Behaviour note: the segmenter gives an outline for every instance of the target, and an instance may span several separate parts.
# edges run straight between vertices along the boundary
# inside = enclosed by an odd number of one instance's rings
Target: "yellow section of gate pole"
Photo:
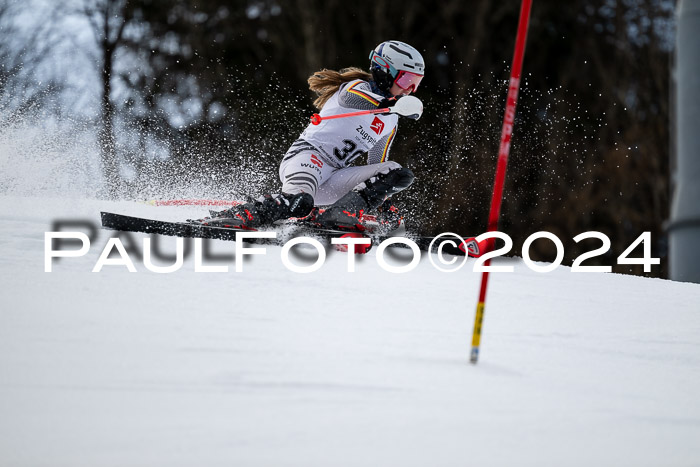
[[[479,301],[477,305],[476,310],[475,321],[473,331],[472,346],[470,356],[470,361],[472,364],[476,364],[478,360],[480,342],[482,325],[485,305],[483,301]]]

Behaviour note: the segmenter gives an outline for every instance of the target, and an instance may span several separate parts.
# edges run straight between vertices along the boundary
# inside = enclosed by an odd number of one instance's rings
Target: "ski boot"
[[[196,222],[203,225],[232,228],[253,229],[263,225],[269,225],[278,220],[294,217],[303,217],[309,214],[314,204],[313,198],[309,193],[290,194],[282,193],[280,194],[267,194],[255,200],[218,212],[211,212],[211,217],[207,217]]]
[[[363,214],[380,206],[388,197],[405,189],[413,182],[414,176],[411,170],[406,168],[397,168],[383,174],[376,175],[359,185],[340,199],[318,216],[316,222],[324,228],[353,231],[364,231],[365,227],[361,224]]]
[[[398,230],[403,224],[403,217],[396,206],[393,205],[391,199],[387,199],[382,205],[377,208],[375,233],[386,234]]]

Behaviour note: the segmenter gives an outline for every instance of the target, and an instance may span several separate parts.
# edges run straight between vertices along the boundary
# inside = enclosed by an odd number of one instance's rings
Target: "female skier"
[[[319,125],[310,124],[284,155],[279,171],[282,187],[281,193],[264,195],[256,200],[217,213],[200,221],[207,225],[246,228],[253,228],[291,217],[304,217],[309,215],[315,205],[329,207],[314,219],[322,227],[358,230],[361,215],[379,207],[392,195],[405,189],[413,182],[414,176],[412,172],[389,159],[390,148],[396,133],[399,116],[395,113],[363,115],[323,121]],[[378,45],[370,54],[370,74],[355,67],[336,71],[325,69],[313,74],[308,80],[310,89],[319,95],[314,104],[320,111],[321,118],[354,111],[393,107],[400,98],[416,91],[424,75],[424,62],[420,53],[408,44],[397,41],[387,41]],[[358,157],[367,155],[367,165],[350,166]],[[420,118],[421,104],[419,113],[411,114],[410,118]]]

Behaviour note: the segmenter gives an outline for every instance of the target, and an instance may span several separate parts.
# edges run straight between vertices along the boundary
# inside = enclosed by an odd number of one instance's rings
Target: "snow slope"
[[[573,274],[566,266],[546,274],[536,274],[514,258],[515,273],[492,275],[479,365],[467,363],[479,278],[467,268],[453,275],[436,271],[425,258],[410,274],[391,274],[379,268],[374,251],[357,262],[357,273],[347,273],[346,255],[332,252],[319,272],[304,275],[288,271],[281,262],[279,247],[267,247],[267,254],[246,260],[243,273],[234,273],[233,260],[209,264],[229,265],[228,273],[195,273],[191,256],[180,271],[170,274],[152,274],[135,258],[136,274],[118,266],[105,266],[101,273],[91,272],[106,241],[115,233],[102,230],[86,256],[55,261],[52,273],[44,273],[44,235],[56,218],[98,221],[100,209],[175,220],[202,213],[202,208],[153,207],[134,203],[3,196],[0,200],[0,283],[3,289],[0,316],[0,466],[224,466],[397,465],[404,466],[523,465],[700,466],[700,285],[611,274]],[[232,243],[212,242],[216,255],[232,255]],[[174,239],[162,243],[173,251]]]

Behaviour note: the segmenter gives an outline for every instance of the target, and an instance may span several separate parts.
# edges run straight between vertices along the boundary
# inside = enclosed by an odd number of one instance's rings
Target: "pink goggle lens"
[[[409,90],[412,92],[416,91],[420,83],[423,78],[423,75],[419,75],[411,72],[405,71],[400,71],[395,81],[396,84],[401,88],[405,90]]]

